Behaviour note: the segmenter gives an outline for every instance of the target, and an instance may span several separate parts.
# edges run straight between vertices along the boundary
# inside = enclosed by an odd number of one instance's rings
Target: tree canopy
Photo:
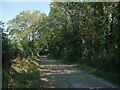
[[[119,28],[120,18],[120,3],[110,3],[106,2],[96,3],[85,2],[87,3],[81,2],[72,2],[74,3],[66,2],[52,2],[50,5],[50,12],[48,16],[43,13],[39,11],[24,11],[20,12],[17,16],[9,21],[7,30],[8,34],[3,33],[3,58],[4,60],[4,56],[8,58],[6,55],[12,51],[14,56],[26,57],[30,55],[35,55],[37,56],[45,54],[49,54],[49,56],[53,58],[65,60],[71,62],[76,62],[86,64],[91,66],[100,68],[105,70],[109,70],[118,71],[118,70],[120,63],[120,36]],[[9,49],[7,48],[10,47]]]

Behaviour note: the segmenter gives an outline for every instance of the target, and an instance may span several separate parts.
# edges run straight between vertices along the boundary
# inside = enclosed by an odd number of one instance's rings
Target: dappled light
[[[41,71],[46,73],[47,74],[71,74],[79,72],[77,70],[67,69],[67,67],[69,66],[65,65],[41,65]],[[51,70],[48,70],[48,68],[51,68]],[[65,67],[66,69],[64,69]]]
[[[120,2],[118,3],[98,2],[100,3],[87,3],[81,2],[51,2],[46,4],[49,6],[49,15],[47,10],[42,7],[43,11],[37,10],[24,10],[27,5],[31,8],[33,8],[30,3],[25,3],[24,7],[20,5],[23,9],[18,12],[15,17],[11,18],[7,21],[0,21],[0,29],[2,37],[2,69],[3,77],[2,81],[3,85],[2,88],[11,88],[15,90],[18,88],[37,88],[38,90],[42,88],[115,88],[120,86],[120,81],[119,77],[120,73],[119,66],[120,68]],[[12,11],[14,12],[14,9],[17,9],[18,4],[14,3],[4,3],[3,8],[7,7],[11,4],[15,5]],[[36,9],[40,6],[39,3],[35,4]],[[11,13],[6,16],[16,15]],[[47,14],[44,12],[46,10]]]
[[[41,80],[47,82],[49,80],[46,78],[41,78]]]
[[[16,88],[20,87],[18,88],[40,88],[40,70],[39,72],[40,66],[38,64],[38,60],[34,60],[33,57],[30,57],[26,59],[24,59],[21,61],[17,58],[13,60],[13,63],[10,69],[9,68],[9,73],[8,71],[4,71],[5,75],[3,76],[3,80],[5,80],[4,77],[9,80],[8,82],[4,81],[3,85],[3,88],[4,88],[7,86],[4,86],[7,82],[8,84],[9,85],[6,87],[10,88],[14,88],[12,87]],[[32,60],[32,62],[29,62],[30,58]],[[34,61],[34,65],[33,63]]]
[[[42,57],[40,61],[41,61],[40,64],[40,69],[41,83],[43,88],[49,88],[53,87],[53,89],[55,85],[56,88],[83,88],[89,87],[90,88],[99,87],[97,88],[104,87],[114,87],[114,86],[106,81],[104,81],[104,80],[93,76],[85,73],[81,70],[76,69],[78,68],[71,67],[71,65],[66,65],[59,62],[55,60],[51,60],[46,57]]]

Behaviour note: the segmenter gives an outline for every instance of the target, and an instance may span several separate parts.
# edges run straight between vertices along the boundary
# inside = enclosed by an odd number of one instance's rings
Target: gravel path
[[[96,87],[101,88],[114,88],[116,87],[109,82],[102,79],[89,74],[84,73],[83,71],[76,68],[69,66],[71,65],[66,65],[54,60],[49,60],[47,57],[43,56],[40,61],[41,71],[40,76],[41,74],[41,86],[44,88],[98,88]]]

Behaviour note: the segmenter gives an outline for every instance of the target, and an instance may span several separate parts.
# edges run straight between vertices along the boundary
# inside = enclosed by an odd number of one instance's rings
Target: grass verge
[[[27,59],[23,58],[22,60],[19,60],[19,58],[17,58],[13,60],[12,59],[12,63],[11,68],[3,69],[3,84],[2,82],[3,86],[1,87],[6,88],[40,88],[40,72],[39,59],[36,57],[28,57]]]
[[[101,78],[111,82],[113,84],[117,86],[120,86],[120,84],[119,73],[115,72],[109,72],[105,71],[95,68],[85,65],[81,64],[80,64],[76,66],[83,70],[87,73],[89,73]]]

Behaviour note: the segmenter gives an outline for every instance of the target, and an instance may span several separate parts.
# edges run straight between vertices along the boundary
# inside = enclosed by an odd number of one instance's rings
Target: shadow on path
[[[71,65],[66,65],[54,60],[49,60],[46,56],[42,56],[44,57],[41,57],[40,62],[41,60],[40,64],[41,80],[41,84],[43,88],[95,88],[93,87],[102,88],[114,88],[116,87],[109,82],[102,79],[89,74],[84,73],[83,71],[76,68],[69,66]]]

